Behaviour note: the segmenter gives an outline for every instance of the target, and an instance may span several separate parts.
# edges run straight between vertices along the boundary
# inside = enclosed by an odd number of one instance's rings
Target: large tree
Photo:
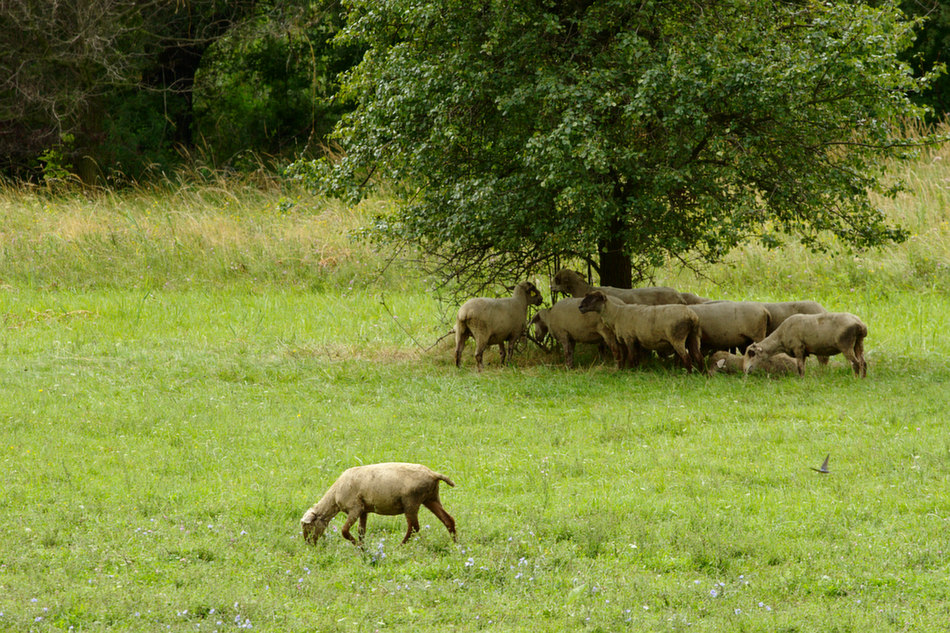
[[[860,248],[903,238],[869,201],[869,192],[885,190],[884,160],[907,150],[894,122],[922,114],[907,95],[924,87],[927,78],[915,78],[898,56],[913,42],[913,26],[893,3],[744,0],[685,2],[678,0],[351,0],[345,37],[358,40],[370,50],[345,79],[343,93],[358,102],[336,131],[343,160],[298,163],[295,172],[325,191],[359,198],[376,183],[395,188],[401,204],[374,226],[378,237],[412,243],[442,278],[468,282],[520,277],[561,256],[585,259],[599,271],[602,283],[623,286],[668,258],[714,262],[743,240],[760,239],[771,245],[791,234],[816,249],[835,240]]]

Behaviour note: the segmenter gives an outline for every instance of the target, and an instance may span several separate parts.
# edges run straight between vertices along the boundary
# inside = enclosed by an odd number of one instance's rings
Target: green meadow
[[[902,173],[912,192],[882,204],[913,233],[904,245],[865,253],[746,249],[703,271],[660,270],[655,281],[716,298],[775,300],[806,298],[859,315],[869,326],[867,379],[855,379],[839,355],[825,368],[810,359],[804,379],[689,374],[661,362],[619,373],[586,348],[573,371],[530,343],[503,369],[495,352],[486,354],[487,371],[475,373],[470,342],[461,371],[455,368],[448,333],[455,308],[433,299],[421,274],[348,237],[385,199],[350,208],[274,183],[221,181],[120,192],[57,192],[7,187],[0,194],[0,631],[822,631],[942,631],[950,627],[950,339],[949,152],[935,150]],[[442,502],[458,523],[459,543],[424,509],[421,533],[403,546],[404,518],[370,515],[364,549],[339,537],[340,516],[315,547],[303,543],[298,520],[345,468],[382,461],[419,461],[449,476],[458,486],[441,488]],[[813,472],[829,453],[831,475]]]

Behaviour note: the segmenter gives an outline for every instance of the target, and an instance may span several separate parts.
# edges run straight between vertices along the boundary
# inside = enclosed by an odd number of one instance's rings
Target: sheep
[[[538,310],[531,323],[535,328],[536,337],[541,340],[549,331],[564,349],[565,363],[571,369],[574,363],[574,346],[576,342],[589,343],[597,343],[604,342],[610,350],[616,361],[620,362],[621,354],[617,340],[612,330],[604,324],[599,315],[590,313],[584,314],[578,310],[583,299],[575,298],[567,298],[559,301],[549,309]]]
[[[708,358],[709,374],[722,373],[732,374],[744,372],[744,356],[725,351],[717,351]],[[783,353],[779,353],[772,356],[760,365],[756,367],[754,371],[761,371],[768,374],[786,374],[797,370],[797,365],[795,359]]]
[[[692,371],[694,362],[703,367],[703,358],[700,351],[700,326],[698,317],[689,307],[682,305],[647,306],[635,304],[625,304],[613,297],[609,297],[601,291],[595,290],[585,296],[579,307],[581,313],[598,312],[606,325],[612,329],[619,342],[626,348],[626,365],[631,366],[639,363],[639,348],[655,350],[661,353],[675,351],[686,369]],[[618,358],[618,367],[624,364]]]
[[[771,334],[783,322],[790,316],[794,314],[820,314],[828,312],[825,308],[815,301],[787,301],[785,302],[762,303],[761,305],[767,309],[770,315],[770,319],[767,334]]]
[[[525,281],[515,286],[511,298],[474,298],[467,301],[460,307],[455,328],[456,349],[455,354],[455,364],[459,368],[464,345],[468,338],[474,336],[476,346],[475,357],[478,370],[483,370],[483,353],[488,346],[497,344],[500,351],[502,366],[513,349],[514,344],[524,333],[528,305],[540,305],[543,297],[533,283]]]
[[[778,326],[793,314],[820,314],[828,312],[822,305],[814,301],[808,300],[803,301],[793,301],[766,303],[761,303],[770,313],[769,327],[768,326],[767,335],[773,333]],[[829,360],[827,356],[821,355],[816,355],[820,364],[827,365]]]
[[[709,302],[710,300],[706,298],[702,297],[690,292],[679,292],[680,296],[685,304],[690,305],[700,304]]]
[[[744,370],[747,374],[777,353],[783,352],[795,357],[799,376],[804,376],[805,358],[811,354],[828,356],[841,353],[850,361],[855,376],[865,377],[867,367],[863,352],[863,341],[867,334],[867,326],[856,316],[849,313],[834,313],[828,312],[820,314],[798,314],[789,316],[773,333],[761,341],[748,346],[743,362]]]
[[[346,513],[347,517],[341,531],[342,536],[356,545],[360,545],[364,538],[368,513],[387,515],[405,514],[408,528],[402,543],[406,543],[414,532],[419,531],[418,512],[421,505],[429,509],[446,527],[453,539],[457,541],[455,522],[442,506],[439,497],[439,481],[455,486],[449,478],[420,464],[408,463],[380,463],[349,468],[344,471],[318,502],[303,515],[301,522],[304,539],[312,545],[321,537],[330,521],[339,513]],[[359,542],[354,538],[349,529],[359,519]]]
[[[738,349],[743,350],[751,343],[766,338],[770,316],[768,310],[760,304],[753,302],[716,301],[689,306],[699,318],[702,335],[702,349],[705,355],[716,351]]]
[[[554,275],[551,285],[552,292],[562,292],[576,298],[583,298],[591,291],[598,290],[607,295],[614,296],[626,303],[648,305],[686,304],[686,302],[679,292],[670,287],[649,287],[629,289],[617,288],[609,286],[593,287],[588,284],[580,273],[569,269],[563,269]]]

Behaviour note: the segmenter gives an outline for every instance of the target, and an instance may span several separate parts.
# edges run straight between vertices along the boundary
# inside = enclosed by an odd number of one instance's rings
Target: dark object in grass
[[[815,471],[824,474],[830,474],[830,471],[828,467],[830,455],[831,454],[827,455],[822,464],[819,468],[811,467],[810,468]]]
[[[373,513],[384,515],[405,514],[408,526],[402,543],[406,543],[414,532],[419,531],[418,512],[420,506],[425,506],[445,525],[453,539],[457,540],[454,520],[441,505],[439,497],[439,481],[443,481],[454,487],[454,483],[447,477],[419,464],[405,463],[381,463],[350,468],[344,471],[319,501],[307,511],[301,520],[304,538],[313,545],[324,532],[330,520],[342,512],[348,514],[340,535],[357,545],[361,545],[365,534],[367,515]],[[358,542],[350,533],[350,527],[359,519]]]

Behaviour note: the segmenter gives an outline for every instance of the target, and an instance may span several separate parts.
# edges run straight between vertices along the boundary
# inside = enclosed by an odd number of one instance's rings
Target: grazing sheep
[[[717,351],[708,358],[709,374],[722,373],[732,374],[744,372],[744,356],[725,351]],[[797,364],[795,359],[783,353],[774,355],[756,367],[754,371],[770,374],[784,374],[797,371]]]
[[[588,284],[580,273],[569,269],[562,269],[555,275],[551,285],[552,292],[562,292],[576,298],[582,298],[592,291],[598,290],[607,295],[616,297],[625,303],[649,305],[685,304],[684,300],[680,293],[671,287],[649,287],[629,289],[616,288],[611,286],[593,287]]]
[[[867,334],[867,326],[856,316],[849,313],[823,313],[811,315],[798,314],[789,316],[772,334],[759,342],[749,346],[745,353],[744,364],[744,371],[748,373],[777,353],[787,353],[795,357],[799,375],[804,376],[805,358],[811,354],[828,356],[841,353],[849,360],[856,376],[866,377],[866,363],[863,352],[863,341]]]
[[[564,350],[565,362],[568,367],[574,367],[574,343],[605,343],[619,364],[621,358],[619,345],[613,332],[596,313],[582,313],[578,310],[583,299],[575,298],[567,298],[559,301],[551,308],[539,310],[533,318],[531,323],[535,328],[536,337],[541,340],[549,331]]]
[[[319,501],[308,510],[301,519],[304,539],[312,545],[322,536],[329,522],[339,513],[346,513],[347,517],[340,534],[355,544],[361,544],[364,538],[368,512],[386,515],[405,514],[408,526],[403,543],[407,542],[415,531],[419,531],[418,512],[420,506],[424,505],[445,525],[453,539],[457,540],[454,520],[445,510],[439,501],[439,480],[451,486],[455,485],[449,478],[430,469],[424,465],[409,463],[381,463],[350,468],[344,471]],[[359,519],[359,541],[353,538],[349,529]]]
[[[635,366],[639,361],[640,348],[666,353],[672,350],[677,354],[686,369],[692,371],[694,362],[703,367],[703,357],[700,350],[700,327],[698,318],[689,307],[682,305],[671,305],[649,306],[624,303],[599,291],[595,290],[584,297],[578,309],[583,313],[598,312],[605,324],[612,329],[617,339],[626,350],[626,366]],[[618,367],[624,363],[618,361]]]
[[[760,304],[752,302],[717,301],[689,306],[699,318],[702,334],[702,348],[705,355],[717,351],[726,351],[735,349],[744,350],[750,343],[764,339],[767,335],[768,324],[770,316],[768,310]]]
[[[820,304],[814,301],[808,300],[802,301],[792,301],[768,303],[761,304],[770,312],[769,325],[767,335],[775,331],[776,328],[790,316],[794,314],[818,314],[827,313],[827,310]],[[827,356],[821,355],[816,355],[820,364],[825,365],[830,361]]]
[[[491,345],[498,344],[502,366],[513,350],[514,345],[524,332],[528,305],[540,305],[543,297],[533,283],[525,281],[514,287],[511,298],[474,298],[467,301],[460,307],[455,328],[456,347],[455,354],[455,364],[460,367],[462,351],[468,338],[474,336],[476,346],[475,357],[478,370],[482,371],[483,365],[482,359],[485,349]]]

